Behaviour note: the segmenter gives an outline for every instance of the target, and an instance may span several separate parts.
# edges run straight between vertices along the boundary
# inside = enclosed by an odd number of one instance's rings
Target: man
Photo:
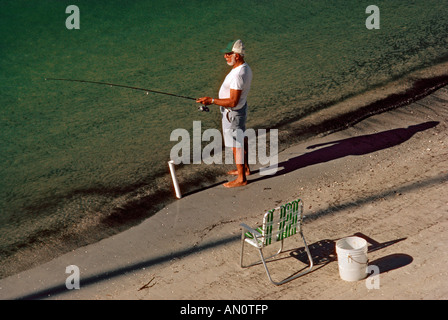
[[[224,186],[229,188],[243,186],[247,184],[246,176],[250,174],[250,171],[247,159],[248,147],[247,139],[242,140],[241,133],[246,130],[245,126],[247,115],[247,98],[250,88],[252,77],[252,73],[251,69],[244,59],[245,51],[245,47],[241,40],[230,41],[225,50],[221,50],[227,63],[232,69],[226,77],[219,91],[219,98],[205,97],[199,98],[196,102],[206,105],[214,104],[220,106],[220,110],[222,115],[222,124],[225,147],[232,147],[237,170],[228,171],[229,174],[238,176],[235,180],[225,183]],[[237,136],[238,130],[240,134]]]

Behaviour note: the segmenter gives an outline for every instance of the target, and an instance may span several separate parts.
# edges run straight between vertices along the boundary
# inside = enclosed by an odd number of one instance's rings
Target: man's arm
[[[211,97],[203,97],[196,100],[196,102],[206,105],[214,104],[228,108],[232,108],[237,106],[241,96],[242,92],[242,90],[240,90],[230,89],[230,98],[222,99],[214,99]]]

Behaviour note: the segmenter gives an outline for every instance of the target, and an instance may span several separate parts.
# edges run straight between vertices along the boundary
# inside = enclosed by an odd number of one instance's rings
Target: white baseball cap
[[[234,41],[230,41],[225,49],[221,50],[220,51],[224,53],[228,53],[231,52],[237,53],[241,55],[244,55],[245,53],[245,47],[243,43],[239,38],[238,40]]]

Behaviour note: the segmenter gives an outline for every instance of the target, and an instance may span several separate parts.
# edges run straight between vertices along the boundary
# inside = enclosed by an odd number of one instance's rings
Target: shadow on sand
[[[335,248],[337,239],[332,240],[328,239],[324,239],[309,245],[310,252],[311,252],[315,267],[312,272],[313,272],[327,265],[332,262],[337,261],[336,249]],[[391,254],[369,262],[369,265],[374,265],[378,267],[381,273],[385,273],[405,266],[409,264],[413,261],[412,257],[408,255],[399,253],[401,254]],[[383,249],[390,246],[407,239],[403,238],[380,243],[369,237],[361,233],[356,233],[352,236],[357,236],[365,239],[368,243],[368,253]],[[289,256],[291,256],[307,265],[308,261],[307,255],[305,249],[303,247],[289,251]]]
[[[252,183],[273,177],[283,175],[305,167],[327,162],[352,155],[355,156],[364,155],[389,148],[396,146],[408,140],[417,133],[437,126],[440,122],[432,121],[406,127],[381,132],[373,134],[355,137],[308,146],[307,149],[321,148],[277,164],[279,168],[275,174],[261,176],[254,179],[250,179],[249,183]]]

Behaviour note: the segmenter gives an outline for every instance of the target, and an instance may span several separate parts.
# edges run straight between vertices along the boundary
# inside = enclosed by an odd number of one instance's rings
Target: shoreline
[[[421,99],[442,87],[448,83],[448,75],[439,73],[448,67],[448,62],[433,67],[415,72],[400,80],[378,90],[374,90],[377,94],[367,94],[348,99],[298,121],[283,125],[279,137],[279,153],[295,144],[315,138],[325,136],[352,126],[375,113],[380,113],[392,110],[413,102],[413,99]],[[3,272],[2,278],[7,277],[49,261],[72,250],[97,242],[130,229],[161,211],[165,207],[177,201],[169,190],[160,189],[153,194],[144,194],[138,188],[122,197],[128,198],[124,204],[115,208],[98,224],[72,235],[64,231],[57,235],[55,241],[48,247],[44,244],[35,248],[24,249],[9,261],[2,264]],[[180,184],[185,196],[203,192],[220,184],[227,168],[221,166],[209,169],[205,176],[209,178],[204,183],[204,175],[187,178],[181,177]],[[102,236],[93,235],[93,239],[84,238],[87,234],[92,233],[100,225]],[[338,109],[343,104],[347,104],[349,108],[341,109],[335,119],[334,112],[328,109]],[[165,177],[160,177],[165,186],[172,182]],[[132,214],[132,223],[122,223],[123,218],[129,219]],[[391,93],[390,91],[393,85],[398,86],[398,92]],[[356,107],[356,103],[367,103],[363,109]],[[324,114],[330,114],[334,117],[327,120]],[[432,75],[431,77],[425,79],[422,75]],[[153,213],[148,218],[148,209]],[[414,80],[411,87],[409,83],[410,79]],[[57,240],[65,238],[65,243]],[[368,103],[366,99],[376,101]],[[297,137],[291,140],[291,136]],[[344,118],[349,115],[349,119]],[[199,167],[195,170],[199,172]],[[327,126],[331,123],[332,127]]]
[[[285,131],[283,141],[286,141],[291,134],[298,137],[296,143],[309,139],[316,136],[321,136],[345,129],[371,116],[405,106],[421,99],[427,96],[448,84],[448,62],[444,62],[430,67],[421,69],[410,73],[398,80],[393,81],[383,86],[379,86],[368,91],[357,95],[348,97],[342,101],[329,103],[327,107],[317,111],[303,118],[280,124],[276,127],[281,127]]]
[[[448,299],[446,288],[448,256],[444,247],[448,226],[445,195],[448,176],[446,169],[446,148],[448,144],[448,88],[442,88],[419,102],[368,118],[345,130],[297,144],[281,152],[279,160],[286,170],[266,179],[250,176],[251,183],[241,189],[232,191],[216,186],[169,204],[155,215],[135,227],[91,245],[82,247],[28,271],[0,280],[0,296],[4,299],[258,299],[416,299]],[[263,212],[298,197],[304,199],[306,216],[304,232],[317,263],[315,271],[284,286],[270,287],[262,266],[242,270],[239,266],[240,232],[239,223],[257,224]],[[381,290],[366,290],[364,282],[347,283],[340,280],[332,251],[335,239],[356,233],[368,239],[370,245],[369,256],[381,268]],[[65,287],[65,267],[72,264],[81,268],[81,289],[68,291]],[[298,266],[293,251],[279,262],[283,267],[276,269],[294,273]],[[320,158],[327,153],[333,157]],[[300,249],[296,257],[300,262]]]

